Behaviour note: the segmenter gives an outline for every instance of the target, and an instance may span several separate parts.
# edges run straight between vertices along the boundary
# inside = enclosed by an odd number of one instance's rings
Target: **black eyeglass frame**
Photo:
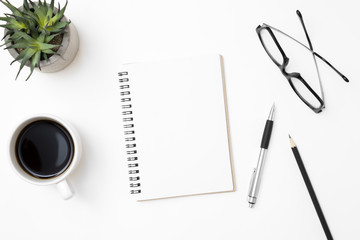
[[[285,77],[288,81],[290,85],[293,90],[302,101],[312,110],[316,113],[320,113],[325,107],[324,96],[322,88],[320,76],[315,56],[323,61],[335,71],[342,77],[344,81],[349,82],[349,80],[325,59],[317,53],[313,51],[312,44],[309,37],[303,20],[302,15],[298,9],[296,12],[299,17],[304,31],[309,45],[308,47],[292,37],[285,33],[271,26],[264,23],[261,27],[260,24],[256,29],[258,36],[263,47],[271,59],[279,68],[281,72]],[[310,86],[303,78],[300,73],[296,72],[289,73],[285,70],[289,62],[289,59],[282,48],[272,30],[274,30],[290,38],[300,44],[312,53],[316,68],[319,80],[322,96],[321,98]],[[262,38],[261,32],[261,31],[267,30],[271,37],[281,54],[283,59],[283,63],[279,63],[270,52],[267,48]],[[309,91],[317,100],[319,103],[318,107],[313,106],[311,103],[306,100],[296,88],[292,80],[292,78],[299,80]]]

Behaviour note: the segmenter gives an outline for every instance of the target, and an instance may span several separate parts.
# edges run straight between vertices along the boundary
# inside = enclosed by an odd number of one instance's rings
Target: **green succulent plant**
[[[65,5],[61,10],[59,3],[57,11],[54,5],[54,0],[47,4],[46,0],[37,2],[35,3],[30,0],[24,0],[22,8],[17,8],[11,4],[8,0],[0,0],[12,13],[10,14],[5,14],[5,17],[0,17],[0,20],[6,22],[0,26],[6,29],[6,32],[3,39],[6,39],[4,44],[0,45],[1,46],[6,46],[6,49],[15,49],[19,54],[14,61],[11,62],[10,65],[17,61],[21,61],[20,67],[16,77],[16,79],[27,62],[29,62],[30,68],[30,73],[26,80],[32,75],[34,69],[37,67],[41,70],[40,61],[44,60],[48,61],[49,56],[54,55],[59,47],[59,44],[54,43],[54,37],[61,36],[65,33],[65,29],[70,23],[70,21],[62,21],[68,2]]]

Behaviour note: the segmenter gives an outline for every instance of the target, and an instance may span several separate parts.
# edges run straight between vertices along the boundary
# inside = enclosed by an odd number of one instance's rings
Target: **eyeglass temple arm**
[[[345,82],[349,82],[348,78],[345,76],[340,72],[333,66],[324,58],[317,53],[315,52],[312,53],[324,62],[336,72],[342,77]]]
[[[310,39],[306,28],[304,22],[301,12],[298,10],[297,9],[296,13],[298,16],[302,25],[304,31],[308,42],[309,43],[309,47],[312,51],[313,49],[312,44]]]
[[[299,18],[306,36],[307,40],[309,44],[309,47],[314,55],[315,55],[328,65],[330,67],[342,77],[345,82],[349,82],[348,78],[346,77],[339,71],[333,66],[324,58],[317,53],[313,51],[313,49],[312,44],[305,26],[303,18],[301,13],[298,9],[296,12]]]

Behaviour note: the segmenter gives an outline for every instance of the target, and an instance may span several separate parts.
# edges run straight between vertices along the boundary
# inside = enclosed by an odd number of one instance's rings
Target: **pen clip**
[[[254,182],[256,171],[258,169],[254,168],[250,182],[248,194],[248,196],[250,196],[253,189]]]

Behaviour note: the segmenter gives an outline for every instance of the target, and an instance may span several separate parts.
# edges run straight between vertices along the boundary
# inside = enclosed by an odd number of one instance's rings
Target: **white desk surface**
[[[295,1],[275,0],[271,1],[197,0],[167,1],[163,0],[75,1],[69,0],[67,15],[77,27],[81,42],[79,53],[71,66],[58,73],[47,74],[35,72],[26,83],[27,69],[14,81],[19,64],[8,67],[12,59],[6,51],[0,52],[1,77],[0,88],[1,117],[0,122],[0,239],[105,239],[205,239],[209,240],[228,239],[300,239],[326,239],[291,150],[288,138],[289,132],[297,144],[333,235],[335,239],[360,239],[359,225],[360,207],[360,162],[359,158],[360,86],[359,58],[360,54],[359,13],[358,1]],[[128,178],[121,133],[117,72],[121,62],[197,54],[219,52],[224,58],[236,188],[235,192],[136,203],[129,195]],[[41,112],[55,114],[73,123],[81,135],[85,151],[82,161],[70,178],[77,195],[69,201],[62,200],[54,186],[40,187],[23,182],[10,168],[7,141],[12,127],[25,116]],[[286,80],[264,52],[255,31],[256,26],[264,22],[279,28],[306,43],[300,23],[295,12],[301,10],[315,50],[324,56],[351,80],[348,84],[323,63],[319,62],[328,107],[320,114],[314,114],[296,97]],[[275,100],[276,118],[258,201],[254,209],[249,208],[246,199],[251,172],[256,165],[261,137],[268,111]],[[0,13],[9,11],[0,3]],[[23,0],[13,0],[14,5],[20,5]]]

